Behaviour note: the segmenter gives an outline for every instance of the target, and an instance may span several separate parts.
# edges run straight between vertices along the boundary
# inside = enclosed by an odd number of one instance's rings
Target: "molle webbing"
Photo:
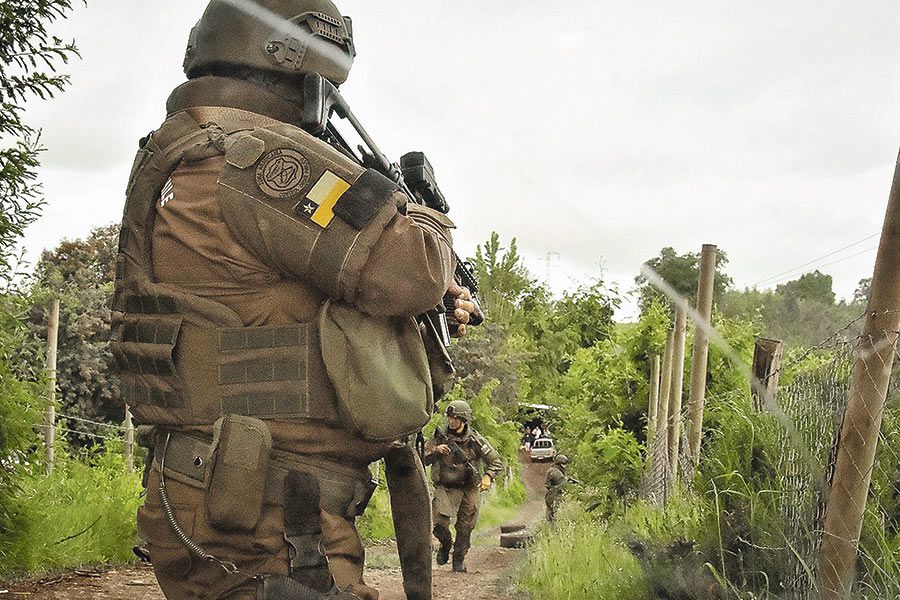
[[[203,328],[185,323],[165,298],[133,297],[129,302],[129,311],[123,316],[118,339],[113,348],[127,398],[134,403],[135,413],[158,424],[198,425],[214,423],[223,414],[237,414],[262,418],[301,418],[337,422],[336,399],[322,363],[316,324],[300,324],[276,327],[239,327]]]
[[[174,362],[173,353],[183,318],[176,313],[176,307],[171,298],[160,296],[131,296],[126,300],[125,315],[121,320],[117,338],[111,347],[122,382],[123,393],[128,402],[134,405],[149,404],[157,406],[176,408],[184,405],[184,398]]]
[[[374,490],[374,483],[367,469],[357,469],[324,461],[318,461],[282,452],[274,451],[267,474],[264,495],[265,503],[272,505],[283,505],[286,479],[291,471],[297,471],[315,475],[319,482],[322,508],[332,514],[349,518],[361,515]],[[212,443],[187,434],[172,432],[165,460],[166,471],[165,475],[193,487],[206,488],[209,483],[210,472],[215,448]],[[159,469],[160,457],[155,455],[154,466]]]

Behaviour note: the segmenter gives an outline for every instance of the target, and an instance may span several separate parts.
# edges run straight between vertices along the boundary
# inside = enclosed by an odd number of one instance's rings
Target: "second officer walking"
[[[436,557],[437,564],[442,565],[448,562],[452,549],[452,569],[456,572],[466,572],[464,561],[470,545],[471,533],[477,521],[480,504],[480,493],[489,489],[494,480],[502,470],[502,462],[499,455],[483,436],[471,427],[472,415],[471,407],[465,401],[457,400],[448,404],[446,411],[447,422],[445,427],[436,429],[432,438],[427,442],[425,450],[425,465],[431,465],[431,478],[435,488],[432,508],[434,525],[433,532],[440,544]],[[455,517],[456,540],[454,540],[449,527]],[[478,462],[484,463],[484,474],[479,476]]]

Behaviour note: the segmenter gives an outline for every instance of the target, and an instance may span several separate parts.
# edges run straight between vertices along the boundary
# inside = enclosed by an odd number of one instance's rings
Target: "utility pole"
[[[52,474],[55,460],[54,445],[55,440],[56,398],[57,352],[59,317],[59,300],[54,298],[51,302],[48,327],[47,346],[47,359],[48,381],[47,387],[48,401],[45,417],[44,428],[45,458],[45,468],[47,475]]]
[[[694,332],[694,338],[692,346],[692,364],[689,395],[689,418],[687,426],[688,448],[694,470],[698,466],[702,432],[703,415],[705,404],[706,381],[708,362],[708,340],[704,327],[696,326]],[[711,244],[703,244],[701,254],[697,299],[697,310],[700,316],[707,324],[711,323],[717,252],[716,246]]]
[[[674,332],[672,367],[671,381],[668,402],[668,436],[667,445],[669,469],[674,481],[677,476],[679,442],[681,430],[681,415],[686,335],[686,314],[683,308],[677,307],[676,314]]]
[[[848,402],[841,428],[834,473],[827,502],[823,538],[820,546],[819,573],[822,597],[826,600],[843,600],[849,598],[853,587],[860,535],[889,382],[900,323],[900,157],[895,169],[874,269],[863,331],[857,347],[857,359],[854,364]]]

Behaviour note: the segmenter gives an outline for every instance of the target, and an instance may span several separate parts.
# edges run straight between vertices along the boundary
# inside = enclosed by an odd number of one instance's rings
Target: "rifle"
[[[442,441],[451,451],[452,464],[456,465],[470,462],[462,450],[456,442],[448,438],[444,438]]]
[[[465,486],[474,484],[478,477],[478,473],[475,467],[459,446],[457,442],[445,435],[439,439],[440,443],[447,445],[451,452],[451,465],[465,465],[466,471],[466,475],[463,484]]]
[[[399,164],[390,161],[380,150],[371,137],[353,113],[335,86],[318,73],[306,73],[302,81],[303,105],[302,129],[326,141],[343,153],[367,168],[372,168],[397,184],[410,201],[433,209],[445,214],[449,211],[449,205],[436,182],[432,166],[422,152],[410,152],[402,156]],[[424,315],[444,346],[449,348],[451,335],[459,325],[453,317],[456,298],[449,293],[444,296],[443,303]],[[478,284],[471,264],[463,260],[454,252],[456,263],[454,278],[459,285],[469,289],[477,311],[471,315],[470,325],[480,325],[485,317],[477,299]],[[358,146],[358,156],[330,120],[332,115],[348,120],[366,147]]]

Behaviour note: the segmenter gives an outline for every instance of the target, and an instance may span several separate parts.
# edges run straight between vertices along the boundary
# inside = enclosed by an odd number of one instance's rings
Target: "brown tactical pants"
[[[229,574],[219,563],[203,560],[193,556],[175,534],[167,520],[160,500],[158,472],[154,466],[150,474],[145,503],[138,511],[138,528],[150,551],[154,571],[162,591],[169,600],[195,599],[214,600],[249,600],[257,598],[257,574],[288,574],[288,547],[284,538],[283,506],[266,504],[256,528],[253,533],[228,533],[213,527],[207,519],[205,490],[186,485],[166,477],[166,491],[177,521],[184,533],[211,555],[234,564],[239,572]],[[363,583],[364,550],[353,520],[323,512],[321,516],[323,549],[329,561],[329,568],[338,586],[366,600],[377,600],[378,592]]]
[[[460,560],[464,559],[471,544],[471,534],[477,522],[480,505],[480,491],[477,487],[455,488],[449,488],[438,485],[435,489],[432,505],[433,521],[433,532],[443,548],[453,547],[453,555],[455,559]],[[456,538],[455,543],[449,529],[451,521],[455,517]]]
[[[561,492],[557,487],[553,487],[548,489],[545,495],[546,517],[548,521],[553,522],[562,496]]]

